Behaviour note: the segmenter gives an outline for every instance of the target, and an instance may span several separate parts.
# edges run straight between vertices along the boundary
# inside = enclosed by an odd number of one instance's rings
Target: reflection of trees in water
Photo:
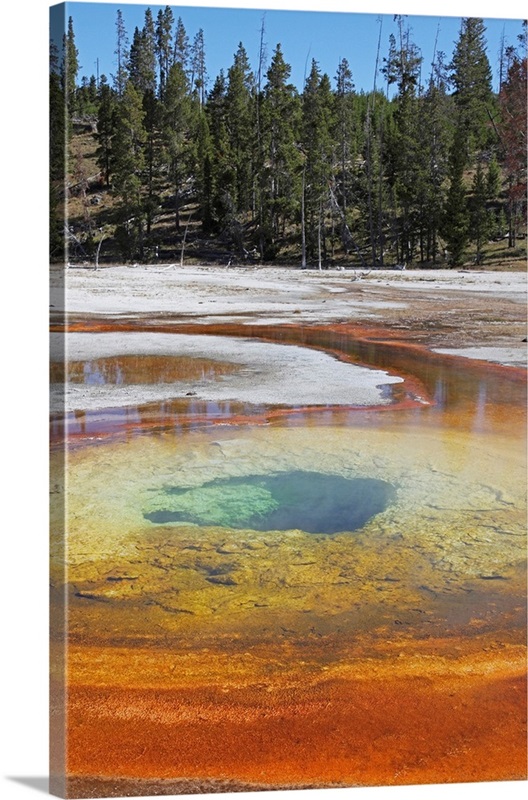
[[[72,361],[67,366],[67,378],[69,383],[81,383],[88,385],[162,384],[185,380],[214,380],[219,376],[231,373],[237,369],[236,365],[203,358],[196,358],[188,356],[125,355],[108,357],[86,361]],[[65,383],[66,375],[64,365],[60,363],[51,363],[51,383]]]
[[[79,433],[86,433],[86,412],[79,410],[75,410],[74,413],[75,420],[79,427]]]
[[[404,378],[407,385],[411,388],[413,383],[419,382],[418,392],[435,401],[438,411],[457,412],[468,421],[470,427],[474,418],[478,418],[478,425],[482,426],[487,416],[486,410],[490,404],[524,410],[526,403],[526,380],[524,371],[499,365],[435,353],[420,346],[398,341],[373,341],[366,338],[357,338],[346,331],[340,331],[294,327],[288,328],[286,337],[283,331],[266,326],[252,326],[251,333],[255,338],[264,337],[269,340],[315,347],[347,358],[352,362],[385,370]],[[405,388],[405,384],[390,387],[395,399],[399,399]],[[419,413],[428,413],[425,406]],[[243,334],[249,334],[246,327]]]
[[[312,347],[350,362],[387,370],[404,378],[404,382],[390,386],[392,403],[383,407],[383,414],[398,413],[403,408],[412,409],[415,421],[425,416],[431,421],[474,430],[490,429],[515,414],[524,414],[526,398],[526,380],[522,370],[434,353],[418,345],[401,342],[360,338],[345,328],[340,330],[317,328],[228,325],[215,327],[210,333]],[[68,365],[68,376],[71,383],[140,384],[154,384],[189,381],[188,389],[179,387],[178,398],[122,408],[102,409],[86,414],[85,432],[115,436],[126,432],[127,437],[147,431],[156,432],[201,429],[216,422],[232,424],[271,424],[291,427],[348,424],[367,426],[379,424],[378,407],[362,408],[327,406],[305,407],[261,406],[235,401],[207,401],[195,396],[192,381],[213,380],[238,369],[238,365],[187,356],[125,355],[82,362],[73,362]],[[51,382],[60,383],[65,378],[62,364],[51,364]],[[74,417],[68,414],[68,432],[82,434]],[[52,436],[58,440],[60,424],[58,420],[52,426]],[[407,425],[412,417],[404,416]]]

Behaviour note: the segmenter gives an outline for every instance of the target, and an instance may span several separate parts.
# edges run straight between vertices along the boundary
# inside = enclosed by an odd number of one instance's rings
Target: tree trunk
[[[99,258],[101,247],[105,237],[103,236],[100,240],[97,247],[95,259],[94,270],[96,271],[98,270],[99,262]]]
[[[184,258],[185,248],[188,230],[192,216],[192,212],[190,212],[187,221],[185,228],[184,235],[181,248],[180,259],[180,266],[183,267],[184,265]]]
[[[320,272],[322,269],[322,259],[321,236],[321,222],[322,208],[320,203],[318,219],[318,230],[317,228],[318,235],[318,268]]]
[[[302,183],[301,206],[301,240],[302,244],[301,263],[301,269],[306,269],[306,241],[305,218],[305,169],[304,167],[302,177]]]

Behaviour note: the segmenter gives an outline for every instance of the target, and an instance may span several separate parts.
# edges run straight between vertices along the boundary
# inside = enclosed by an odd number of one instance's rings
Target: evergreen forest
[[[115,21],[115,75],[81,77],[73,21],[68,19],[61,47],[50,46],[50,254],[53,261],[81,264],[169,262],[235,264],[261,263],[323,269],[332,266],[391,267],[499,266],[526,259],[526,109],[527,87],[526,23],[521,27],[516,45],[501,47],[495,91],[483,19],[462,18],[453,53],[435,52],[433,64],[425,65],[406,16],[395,16],[385,45],[379,35],[375,78],[369,91],[356,91],[352,67],[345,57],[338,62],[334,76],[322,73],[316,59],[308,63],[302,92],[290,82],[291,69],[279,43],[269,53],[263,18],[258,63],[251,66],[245,46],[240,42],[231,64],[214,77],[207,72],[206,31],[190,36],[169,5],[155,16],[148,7],[142,28],[127,32],[120,10]]]

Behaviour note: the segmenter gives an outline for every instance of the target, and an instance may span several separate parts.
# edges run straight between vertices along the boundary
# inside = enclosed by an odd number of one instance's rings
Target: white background
[[[48,524],[47,517],[47,314],[48,310],[47,219],[47,110],[48,0],[9,1],[2,5],[0,127],[2,162],[0,193],[0,318],[2,327],[0,367],[1,387],[0,447],[2,470],[0,482],[0,580],[3,620],[0,643],[1,796],[7,800],[27,800],[44,792],[47,772],[47,629]],[[236,2],[185,2],[191,5],[324,10],[522,18],[527,8],[521,0],[506,0],[500,4],[491,0],[447,0],[430,8],[413,0],[337,0]],[[506,783],[317,791],[316,800],[438,800],[488,800],[499,797],[515,800],[525,796],[526,783]],[[303,800],[314,793],[269,793],[270,800]]]

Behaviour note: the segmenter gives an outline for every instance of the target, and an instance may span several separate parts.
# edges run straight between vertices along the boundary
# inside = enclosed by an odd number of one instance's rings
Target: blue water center
[[[261,531],[298,529],[312,534],[329,534],[354,531],[362,527],[374,516],[384,511],[394,498],[395,490],[392,485],[381,480],[368,478],[350,478],[310,471],[291,471],[272,475],[253,475],[214,480],[192,488],[167,487],[153,495],[144,512],[144,518],[155,524],[191,523],[203,526],[217,526],[236,529],[249,529]]]

